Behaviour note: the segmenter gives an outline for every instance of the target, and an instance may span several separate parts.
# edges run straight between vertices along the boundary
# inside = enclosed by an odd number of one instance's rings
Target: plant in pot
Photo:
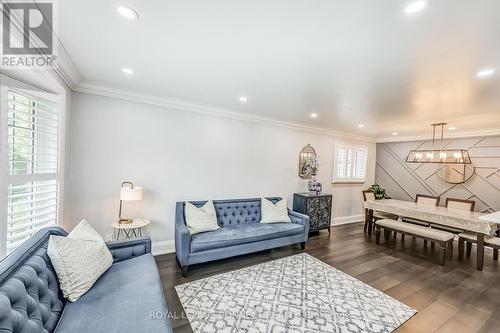
[[[386,194],[386,190],[379,185],[377,184],[375,184],[371,186],[371,190],[373,191],[374,195],[377,200],[384,199],[390,199],[390,197]]]

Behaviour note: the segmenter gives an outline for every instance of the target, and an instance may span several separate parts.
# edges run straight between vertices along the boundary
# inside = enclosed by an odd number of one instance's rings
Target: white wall
[[[124,215],[132,217],[144,217],[153,221],[147,230],[156,245],[172,246],[174,237],[174,209],[176,201],[286,195],[291,206],[293,192],[305,190],[306,182],[297,176],[299,151],[308,143],[315,148],[319,156],[320,168],[318,179],[324,186],[324,191],[334,194],[334,216],[337,222],[360,219],[362,212],[362,200],[361,189],[374,182],[376,148],[374,143],[369,143],[368,185],[331,185],[332,160],[335,137],[258,123],[176,110],[111,98],[75,92],[72,97],[71,120],[68,130],[69,158],[65,197],[65,228],[72,229],[80,219],[85,218],[103,235],[109,235],[112,231],[108,225],[117,219],[120,182],[127,180],[145,188],[143,201],[125,203]]]

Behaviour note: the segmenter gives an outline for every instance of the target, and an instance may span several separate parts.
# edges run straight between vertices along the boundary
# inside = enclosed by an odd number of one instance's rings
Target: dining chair
[[[415,198],[415,203],[424,205],[435,206],[439,206],[440,198],[439,196],[433,196],[421,194],[417,194]],[[423,226],[430,226],[429,222],[417,219],[409,218],[403,218],[403,221],[406,222]]]
[[[421,194],[417,194],[415,200],[416,203],[421,204],[435,206],[439,206],[440,201],[440,197],[438,196],[434,196]]]
[[[374,229],[375,225],[376,220],[387,219],[393,219],[397,220],[399,216],[391,214],[375,211],[373,213],[372,229]],[[374,190],[364,190],[362,191],[364,202],[369,201],[373,201],[377,200],[373,191]],[[368,227],[367,219],[366,218],[365,219],[364,231],[366,231]],[[367,216],[368,214],[368,209],[365,209],[365,217]]]
[[[477,243],[477,238],[475,234],[466,232],[462,230],[460,230],[458,243],[459,247],[459,260],[462,261],[464,253],[464,245],[466,245],[466,252],[468,257],[471,255],[472,243]],[[475,201],[471,200],[458,199],[452,198],[447,198],[446,203],[446,207],[454,209],[470,211],[473,212],[475,208]],[[484,245],[493,248],[493,259],[497,261],[500,247],[500,238],[496,237],[485,236]]]
[[[422,194],[417,194],[415,198],[415,203],[423,205],[435,206],[439,206],[440,198],[439,196],[434,196]],[[402,221],[405,222],[422,226],[430,227],[430,223],[427,221],[411,218],[403,218]],[[424,240],[424,246],[427,246],[427,240]],[[402,235],[402,239],[404,240],[404,235]],[[431,243],[432,247],[434,244],[432,241]]]
[[[445,202],[445,207],[447,208],[466,211],[474,211],[476,202],[473,200],[468,200],[453,198],[447,198]],[[462,229],[455,228],[431,223],[431,228],[433,228],[450,232],[457,234],[464,232],[464,230]],[[466,247],[471,248],[472,244],[468,242]]]
[[[456,209],[470,211],[474,212],[476,202],[473,200],[468,200],[452,198],[447,198],[445,203],[445,207],[453,209]]]

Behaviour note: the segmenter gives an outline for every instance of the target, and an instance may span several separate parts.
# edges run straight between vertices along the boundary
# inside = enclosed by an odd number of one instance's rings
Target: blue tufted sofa
[[[176,202],[175,240],[176,256],[181,267],[183,276],[186,276],[189,265],[206,262],[292,244],[300,243],[303,250],[308,237],[309,227],[309,217],[305,215],[289,210],[289,215],[292,223],[279,223],[261,224],[261,198],[251,199],[219,200],[213,201],[215,208],[220,229],[192,235],[186,225],[184,211],[184,202]],[[199,208],[207,201],[196,201],[190,202]],[[277,197],[267,198],[274,203],[282,199]]]
[[[70,303],[63,298],[56,275],[46,251],[50,235],[66,236],[67,232],[57,227],[42,229],[12,253],[0,262],[0,332],[44,333],[51,332],[69,332],[73,333],[88,332],[96,333],[141,332],[172,332],[157,268],[151,252],[151,243],[149,238],[143,238],[126,241],[115,241],[107,243],[113,257],[113,264],[96,282],[91,289],[76,302]]]

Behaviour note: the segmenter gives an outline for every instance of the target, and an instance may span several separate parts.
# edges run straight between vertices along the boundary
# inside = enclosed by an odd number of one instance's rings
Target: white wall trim
[[[489,136],[495,136],[500,135],[500,128],[492,128],[488,129],[482,129],[471,131],[455,132],[446,134],[445,139],[462,138],[476,137]],[[414,141],[429,140],[433,138],[428,134],[426,135],[405,136],[397,137],[387,137],[377,138],[376,141],[377,143],[398,142]]]
[[[336,217],[332,218],[332,225],[334,226],[346,224],[362,222],[365,218],[363,214],[358,214],[356,215],[344,216],[340,217]]]
[[[162,255],[164,254],[175,253],[175,240],[168,240],[166,241],[162,241],[152,242],[152,252],[154,256]],[[332,219],[332,225],[335,226],[340,225],[360,222],[364,220],[364,214],[360,214],[358,215],[353,215],[349,216],[337,217]]]
[[[316,133],[341,137],[358,141],[369,142],[375,142],[374,138],[355,135],[350,133],[343,132],[291,122],[284,121],[271,118],[253,115],[224,109],[168,98],[142,93],[138,93],[123,89],[112,87],[107,87],[96,83],[84,82],[73,88],[74,91],[96,95],[120,99],[163,107],[178,110],[234,119],[259,123],[263,124]]]
[[[160,241],[152,242],[152,253],[155,257],[156,256],[164,254],[173,253],[175,252],[175,241],[173,240],[168,240],[166,241]]]

